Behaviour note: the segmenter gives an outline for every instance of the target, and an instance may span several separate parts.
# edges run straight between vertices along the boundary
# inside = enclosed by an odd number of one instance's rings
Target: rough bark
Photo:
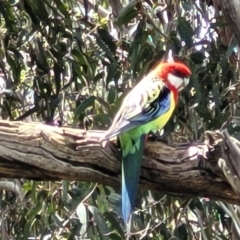
[[[37,123],[31,123],[0,121],[0,173],[1,177],[13,178],[21,178],[41,180],[75,180],[96,182],[115,187],[119,187],[120,168],[120,151],[114,142],[108,142],[104,148],[98,140],[102,133],[101,131],[90,131],[68,128],[60,128]],[[145,153],[142,166],[140,183],[142,187],[167,193],[180,196],[203,196],[236,204],[240,204],[239,189],[239,150],[240,144],[236,139],[230,138],[226,132],[206,132],[206,138],[204,143],[193,143],[182,146],[176,145],[172,145],[159,141],[148,141],[146,145]]]
[[[218,6],[218,3],[221,8],[222,12],[229,24],[229,28],[230,26],[232,30],[239,42],[240,36],[240,14],[239,16],[240,8],[240,4],[239,0],[215,0],[212,2],[215,2],[214,7],[216,8],[217,4]]]

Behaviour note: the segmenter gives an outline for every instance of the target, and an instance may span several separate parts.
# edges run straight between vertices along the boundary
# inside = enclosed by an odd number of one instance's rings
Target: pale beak
[[[184,78],[184,82],[185,88],[187,86],[189,82],[189,78]]]
[[[189,81],[189,78],[183,78],[182,84],[180,86],[179,84],[178,91],[184,90],[183,89],[188,85]]]

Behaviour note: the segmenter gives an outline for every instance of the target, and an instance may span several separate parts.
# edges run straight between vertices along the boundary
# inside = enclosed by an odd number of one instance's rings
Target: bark
[[[217,5],[219,4],[220,7],[222,12],[229,24],[229,26],[232,30],[239,42],[240,36],[240,14],[239,16],[240,8],[240,1],[238,0],[214,0],[213,2],[215,3],[214,6],[216,10],[218,10]]]
[[[120,151],[114,142],[109,142],[103,147],[99,140],[99,138],[103,132],[99,131],[88,131],[70,128],[62,128],[36,123],[31,123],[0,121],[0,173],[1,177],[13,178],[20,178],[40,180],[75,180],[96,182],[118,188],[120,185]],[[240,204],[239,189],[239,179],[240,167],[239,162],[240,156],[239,152],[240,144],[237,140],[228,136],[227,132],[215,131],[217,132],[206,132],[204,143],[193,143],[182,145],[172,145],[159,141],[153,141],[149,140],[146,145],[142,166],[140,183],[143,188],[160,191],[174,195],[191,197],[196,196],[203,196],[236,204]]]

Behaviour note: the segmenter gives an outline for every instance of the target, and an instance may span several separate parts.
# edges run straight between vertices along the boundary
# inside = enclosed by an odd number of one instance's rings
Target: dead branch
[[[101,131],[88,131],[70,128],[62,128],[36,123],[31,123],[0,121],[0,173],[1,177],[12,178],[20,178],[40,180],[75,180],[96,182],[114,187],[119,187],[121,170],[120,169],[120,151],[114,142],[108,142],[104,149],[98,140],[102,133]],[[214,132],[206,132],[206,139],[204,143],[193,143],[186,146],[171,146],[159,141],[148,141],[146,148],[142,166],[140,183],[142,187],[149,189],[163,192],[174,195],[191,197],[196,196],[203,196],[218,200],[226,201],[230,203],[240,204],[239,190],[236,183],[239,178],[239,158],[235,158],[238,154],[240,143],[236,140],[223,133],[218,131]]]

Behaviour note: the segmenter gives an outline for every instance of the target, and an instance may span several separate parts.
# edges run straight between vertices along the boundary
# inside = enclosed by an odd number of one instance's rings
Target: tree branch
[[[223,13],[227,20],[235,35],[238,40],[240,39],[240,17],[239,13],[240,9],[240,4],[239,0],[220,0],[222,1],[217,1],[217,2],[220,6]]]
[[[14,178],[22,178],[40,180],[75,180],[96,182],[114,187],[116,188],[120,186],[120,152],[114,142],[108,142],[104,149],[99,142],[99,138],[103,132],[101,131],[86,131],[78,129],[62,128],[36,123],[31,123],[0,121],[0,173],[1,177]],[[140,184],[143,188],[160,191],[174,195],[191,197],[196,196],[203,196],[236,204],[240,204],[240,198],[238,194],[238,189],[230,179],[228,169],[236,165],[231,163],[232,159],[230,152],[229,141],[239,149],[240,143],[235,139],[226,136],[218,131],[215,132],[206,132],[206,139],[204,143],[191,144],[187,146],[171,146],[159,141],[147,141],[142,167]],[[234,179],[238,178],[238,173]]]

